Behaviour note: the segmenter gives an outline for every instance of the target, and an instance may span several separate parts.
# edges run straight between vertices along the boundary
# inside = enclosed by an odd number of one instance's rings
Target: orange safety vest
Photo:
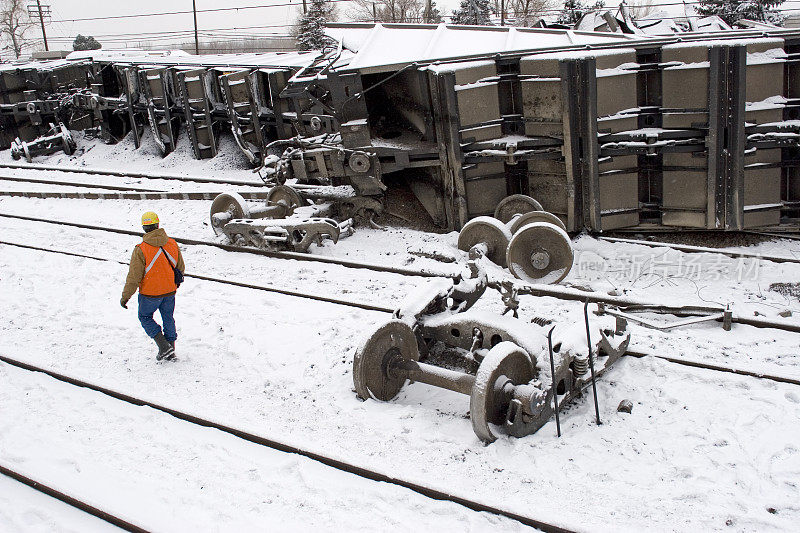
[[[145,260],[145,269],[143,278],[139,286],[139,293],[145,296],[161,296],[176,292],[177,288],[174,279],[173,266],[177,268],[177,260],[179,253],[178,245],[174,239],[169,238],[167,243],[163,248],[167,255],[163,254],[160,248],[143,242],[138,245],[144,254]]]

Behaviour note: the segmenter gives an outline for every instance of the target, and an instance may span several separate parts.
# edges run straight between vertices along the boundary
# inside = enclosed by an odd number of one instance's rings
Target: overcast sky
[[[189,41],[193,39],[191,32],[193,28],[192,14],[187,14],[95,21],[71,21],[70,19],[147,13],[192,10],[192,0],[132,0],[120,1],[98,0],[41,0],[52,7],[52,20],[46,27],[51,49],[71,49],[71,43],[76,34],[93,35],[107,48],[135,47],[141,40],[150,40],[154,45]],[[198,10],[228,7],[258,6],[268,4],[294,4],[286,6],[198,14],[198,27],[201,32],[214,30],[217,35],[224,34],[246,35],[272,33],[285,33],[289,30],[283,26],[294,23],[302,7],[302,0],[196,0]],[[441,11],[448,12],[459,5],[460,0],[437,0]],[[155,37],[144,34],[151,32],[174,32],[185,31],[185,34],[174,34],[174,39],[161,36]],[[348,3],[339,3],[340,20],[347,20]],[[800,0],[784,3],[783,8],[800,8]],[[40,37],[41,33],[38,27],[30,30],[29,37]],[[651,0],[655,3],[677,1],[673,0]],[[607,5],[615,5],[614,0],[607,0]],[[672,7],[668,9],[682,11],[681,7]],[[253,26],[277,26],[258,29]],[[561,4],[562,0],[554,0],[554,3]]]

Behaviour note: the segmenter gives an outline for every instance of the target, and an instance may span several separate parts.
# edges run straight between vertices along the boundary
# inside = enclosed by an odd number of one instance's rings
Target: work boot
[[[156,357],[157,360],[160,361],[165,358],[169,358],[174,356],[174,348],[164,336],[160,331],[154,338],[154,340],[159,348],[159,352]]]
[[[176,358],[175,346],[175,342],[174,340],[172,341],[168,341],[170,345],[172,348],[172,355],[168,356],[167,359],[172,360]]]

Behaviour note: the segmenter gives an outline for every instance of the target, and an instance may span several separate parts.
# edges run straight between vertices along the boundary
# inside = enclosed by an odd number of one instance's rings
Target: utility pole
[[[303,13],[306,14],[307,12],[307,0],[303,0]]]
[[[505,0],[501,0],[500,4],[501,8],[501,26],[505,26]]]
[[[196,55],[199,55],[199,49],[198,28],[197,23],[196,4],[196,0],[192,0],[193,6],[194,29],[195,47]]]
[[[424,16],[424,20],[423,22],[427,24],[431,23],[431,0],[426,0]]]
[[[36,0],[36,5],[29,5],[27,6],[29,17],[38,17],[40,22],[42,33],[45,51],[49,51],[45,27],[44,20],[51,17],[51,10],[49,5],[41,5],[40,0]]]

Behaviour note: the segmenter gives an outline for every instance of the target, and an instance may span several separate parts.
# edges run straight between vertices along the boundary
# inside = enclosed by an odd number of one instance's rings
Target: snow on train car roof
[[[89,60],[122,64],[146,65],[183,66],[217,67],[302,67],[311,64],[318,55],[318,51],[304,52],[293,51],[285,52],[212,54],[193,55],[181,50],[174,50],[155,52],[139,50],[122,50],[118,51],[110,50],[73,52],[69,55],[67,60]]]
[[[415,62],[428,62],[465,57],[482,56],[505,52],[519,52],[523,51],[641,40],[642,36],[627,35],[616,33],[582,32],[568,30],[487,26],[464,26],[445,24],[434,25],[414,24],[382,24],[365,23],[361,24],[330,24],[326,26],[326,34],[342,43],[343,48],[353,51],[355,55],[347,65],[340,66],[338,70],[359,70],[363,72],[376,72],[394,70]]]
[[[36,71],[45,72],[55,70],[76,64],[76,62],[65,60],[67,59],[55,59],[53,60],[31,60],[27,61],[23,60],[17,60],[12,62],[0,64],[0,72],[19,70],[35,69]]]

